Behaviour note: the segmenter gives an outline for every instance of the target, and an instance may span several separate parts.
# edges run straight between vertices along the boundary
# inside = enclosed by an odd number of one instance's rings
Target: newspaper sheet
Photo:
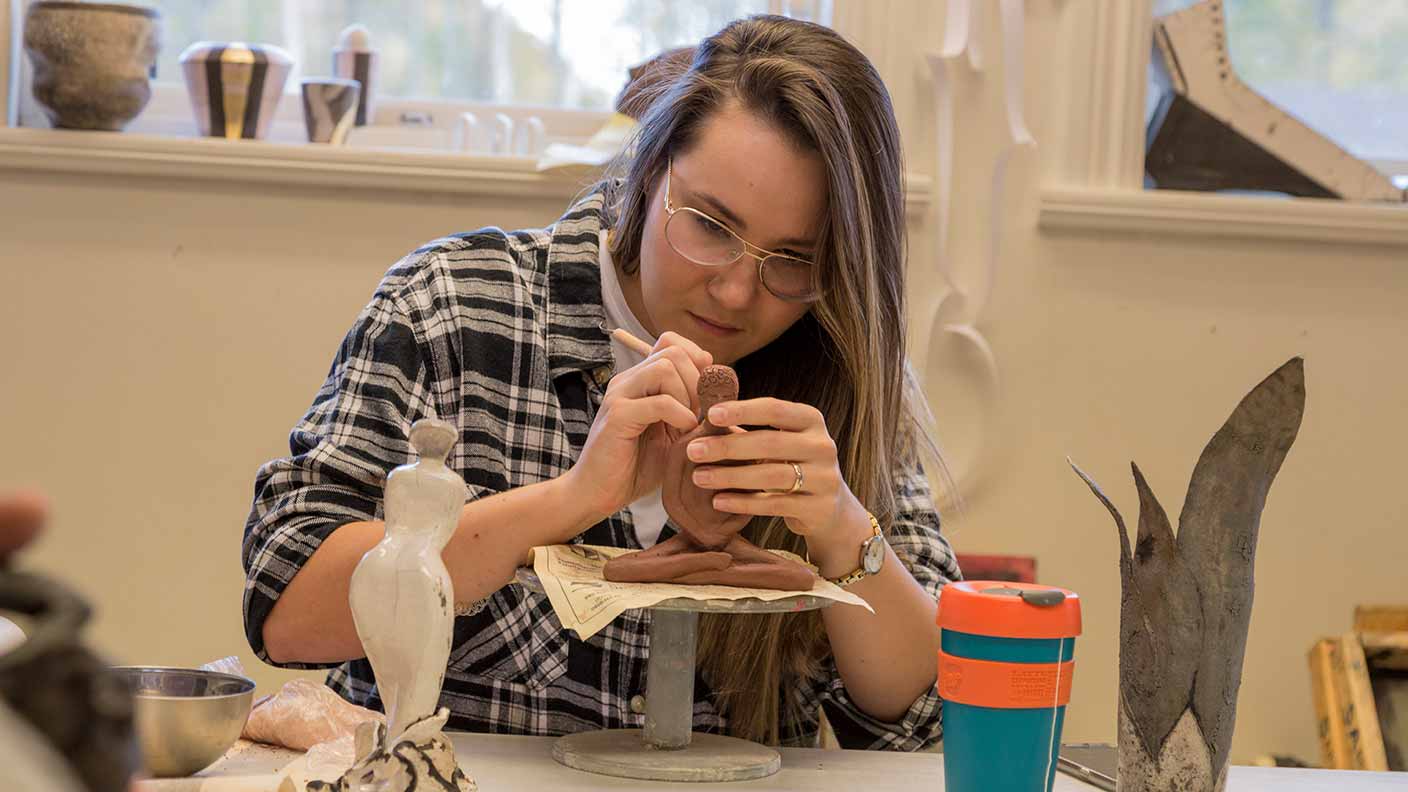
[[[602,571],[607,560],[633,551],[627,549],[589,545],[556,545],[535,547],[533,553],[533,567],[561,623],[583,639],[589,638],[626,610],[651,606],[669,599],[716,600],[742,600],[750,598],[765,601],[783,600],[801,595],[872,609],[863,599],[819,577],[815,580],[811,590],[804,592],[746,588],[721,585],[691,585],[660,583],[618,583],[605,580]],[[805,564],[798,556],[774,549],[773,552]]]

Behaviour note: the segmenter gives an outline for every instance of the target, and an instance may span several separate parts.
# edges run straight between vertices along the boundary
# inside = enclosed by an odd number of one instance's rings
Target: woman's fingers
[[[692,440],[687,448],[688,459],[698,464],[731,460],[746,461],[769,459],[790,461],[835,460],[834,440],[822,433],[768,430],[756,430],[745,432],[736,432],[728,435],[703,437]]]
[[[769,426],[788,431],[799,432],[819,427],[825,429],[825,421],[820,411],[810,405],[768,397],[721,403],[714,407],[707,418],[717,426],[747,425],[752,426]]]
[[[693,474],[693,482],[702,489],[723,490],[790,491],[797,480],[797,470],[790,462],[764,462],[758,464],[735,466],[711,466],[697,467]],[[803,487],[798,491],[807,491],[807,485],[819,483],[817,473],[809,473],[799,462],[799,467],[803,467]]]
[[[700,373],[703,369],[712,364],[712,354],[704,350],[691,340],[673,331],[666,331],[657,340],[652,356],[665,356],[674,363],[684,385],[688,398],[687,404],[697,415],[700,409],[698,394],[698,384]]]
[[[665,331],[656,342],[655,350],[672,347],[681,349],[687,354],[697,369],[702,369],[713,364],[712,354],[698,346],[695,342],[673,331]]]
[[[641,363],[614,376],[608,383],[604,402],[637,399],[662,394],[669,396],[686,408],[690,408],[691,402],[689,392],[675,362],[665,357],[652,356]]]
[[[809,512],[808,504],[812,496],[800,493],[795,495],[761,492],[722,492],[715,494],[712,502],[715,509],[732,514],[759,516],[799,517]]]
[[[676,375],[681,383],[685,398],[683,403],[691,409],[697,416],[699,408],[698,387],[701,367],[697,366],[695,361],[686,350],[680,347],[667,347],[654,352],[652,357],[669,361],[673,367]]]
[[[698,422],[694,413],[671,395],[658,394],[641,398],[620,400],[611,407],[614,419],[621,421],[631,434],[638,435],[655,423],[663,422],[679,431],[686,432],[695,428]]]
[[[607,394],[632,398],[665,393],[674,397],[697,414],[699,406],[697,392],[700,369],[687,349],[677,346],[660,347],[641,363],[615,375],[607,385]]]

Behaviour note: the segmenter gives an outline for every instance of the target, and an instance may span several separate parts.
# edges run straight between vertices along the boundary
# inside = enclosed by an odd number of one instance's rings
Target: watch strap
[[[870,574],[865,570],[864,555],[866,544],[876,537],[882,537],[883,533],[876,517],[871,513],[867,511],[867,515],[870,521],[873,534],[861,547],[861,558],[857,569],[839,578],[827,578],[828,582],[843,588],[862,580]]]

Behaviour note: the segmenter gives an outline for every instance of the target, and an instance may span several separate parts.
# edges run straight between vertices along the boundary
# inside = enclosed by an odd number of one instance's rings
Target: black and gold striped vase
[[[199,42],[187,48],[179,58],[201,136],[260,139],[266,136],[292,66],[292,59],[285,51],[273,45],[238,42]]]

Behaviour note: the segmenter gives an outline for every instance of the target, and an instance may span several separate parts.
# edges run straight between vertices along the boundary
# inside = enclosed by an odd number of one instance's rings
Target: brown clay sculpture
[[[757,547],[739,534],[751,517],[716,510],[711,503],[716,491],[699,488],[692,481],[696,465],[686,457],[687,444],[699,437],[729,434],[729,428],[715,426],[707,420],[708,410],[716,404],[737,399],[739,387],[736,373],[730,367],[717,365],[704,368],[697,387],[703,416],[698,427],[674,441],[666,461],[662,490],[663,506],[678,530],[678,534],[646,550],[620,556],[605,564],[604,578],[618,582],[663,582],[689,584],[717,584],[781,590],[809,590],[815,577],[810,569]]]
[[[730,430],[712,424],[707,418],[709,411],[714,405],[738,399],[739,383],[735,373],[729,366],[708,366],[701,372],[697,387],[701,408],[702,419],[696,429],[678,438],[667,455],[662,486],[662,503],[679,531],[700,548],[721,549],[747,524],[749,516],[718,511],[711,504],[716,491],[699,488],[693,482],[693,475],[697,465],[687,458],[686,449],[690,442],[700,437],[728,435]]]

